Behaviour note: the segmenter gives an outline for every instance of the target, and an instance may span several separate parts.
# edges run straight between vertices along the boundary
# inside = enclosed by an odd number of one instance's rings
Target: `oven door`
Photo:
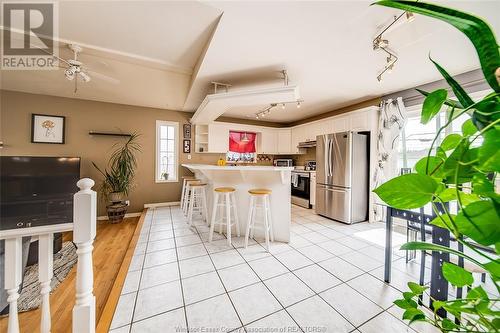
[[[292,199],[292,203],[308,208],[310,208],[310,179],[309,174],[296,174],[292,173],[291,191]]]

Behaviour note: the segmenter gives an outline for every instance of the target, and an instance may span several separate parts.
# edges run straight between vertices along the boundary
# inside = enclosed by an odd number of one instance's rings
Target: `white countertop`
[[[241,171],[290,171],[294,169],[294,167],[286,167],[264,166],[255,165],[235,166],[221,166],[205,164],[182,164],[185,168],[200,170],[225,170],[232,171],[230,170]]]

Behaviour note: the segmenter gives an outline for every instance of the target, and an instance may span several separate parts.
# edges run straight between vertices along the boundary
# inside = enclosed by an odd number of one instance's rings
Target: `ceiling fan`
[[[59,67],[64,70],[64,74],[66,78],[70,81],[74,81],[74,93],[76,93],[78,88],[78,81],[87,82],[91,81],[92,77],[94,77],[106,81],[110,83],[117,84],[121,82],[116,79],[100,73],[95,72],[86,67],[82,62],[78,60],[78,55],[82,52],[83,48],[79,45],[75,44],[68,44],[68,48],[73,52],[73,59],[68,59],[66,60],[55,55],[51,54],[52,56],[60,61]]]

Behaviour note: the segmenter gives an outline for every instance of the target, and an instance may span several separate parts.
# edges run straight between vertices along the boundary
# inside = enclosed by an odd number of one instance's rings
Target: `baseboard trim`
[[[129,213],[125,214],[124,218],[138,217],[141,216],[142,212],[138,212],[136,213]],[[109,220],[108,216],[99,216],[98,215],[97,220]]]
[[[162,207],[175,206],[180,205],[180,203],[179,201],[175,201],[173,202],[166,202],[156,203],[144,204],[144,208],[153,208]]]

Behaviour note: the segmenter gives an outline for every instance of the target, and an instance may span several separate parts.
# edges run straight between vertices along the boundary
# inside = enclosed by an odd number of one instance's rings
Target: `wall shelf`
[[[119,133],[105,132],[101,132],[89,131],[89,135],[107,136],[111,136],[126,137],[131,137],[132,135],[133,134],[123,133]]]

